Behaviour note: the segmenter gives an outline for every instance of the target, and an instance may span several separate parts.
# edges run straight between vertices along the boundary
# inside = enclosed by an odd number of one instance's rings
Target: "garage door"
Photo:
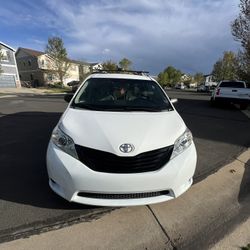
[[[0,75],[0,88],[4,88],[3,87],[7,88],[16,87],[15,77],[12,75]]]

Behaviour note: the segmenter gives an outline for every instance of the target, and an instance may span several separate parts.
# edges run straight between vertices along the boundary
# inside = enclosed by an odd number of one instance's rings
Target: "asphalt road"
[[[0,215],[0,242],[22,234],[26,231],[35,229],[39,231],[43,228],[57,223],[73,221],[79,219],[90,220],[112,209],[108,208],[91,207],[67,202],[56,195],[49,189],[48,184],[45,161],[46,148],[52,130],[67,105],[61,96],[26,96],[6,98],[0,98]],[[175,106],[193,133],[198,153],[198,162],[195,181],[202,179],[228,162],[232,160],[250,144],[249,130],[250,126],[250,118],[234,107],[213,108],[209,106],[209,95],[178,91],[168,91],[169,97],[178,98],[179,102]]]

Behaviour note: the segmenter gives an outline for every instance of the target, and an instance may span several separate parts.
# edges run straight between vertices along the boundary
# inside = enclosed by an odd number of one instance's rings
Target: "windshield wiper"
[[[128,107],[123,107],[124,111],[138,111],[153,112],[160,112],[164,110],[168,110],[168,111],[171,109],[164,107],[165,108],[159,107],[134,107],[126,106]]]
[[[93,105],[84,103],[79,103],[75,104],[77,103],[72,103],[71,107],[74,108],[86,109],[91,110],[100,110],[99,108]]]

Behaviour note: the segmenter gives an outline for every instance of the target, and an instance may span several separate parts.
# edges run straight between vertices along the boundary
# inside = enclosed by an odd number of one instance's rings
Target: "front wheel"
[[[216,102],[211,96],[210,100],[210,104],[213,108],[214,107],[216,106]]]

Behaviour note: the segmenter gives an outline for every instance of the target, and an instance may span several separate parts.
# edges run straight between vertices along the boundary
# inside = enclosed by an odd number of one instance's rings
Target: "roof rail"
[[[91,73],[91,74],[102,73],[100,74],[115,73],[129,73],[137,75],[147,75],[148,77],[149,73],[148,71],[142,71],[128,70],[124,70],[120,68],[116,69],[118,70],[96,70]]]

